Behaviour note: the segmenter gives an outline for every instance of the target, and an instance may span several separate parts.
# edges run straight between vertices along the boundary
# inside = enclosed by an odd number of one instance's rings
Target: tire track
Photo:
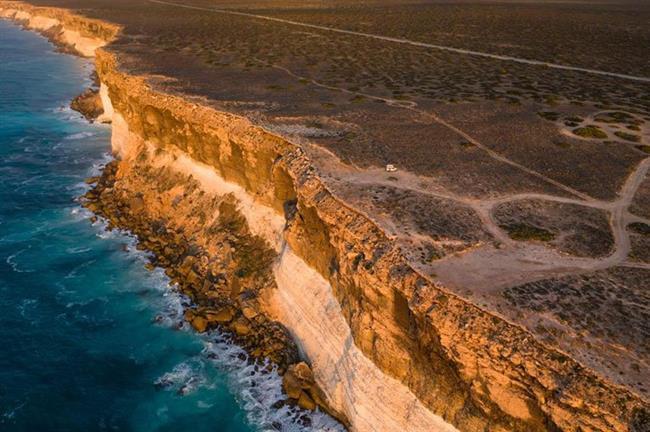
[[[447,46],[415,41],[407,39],[380,35],[306,23],[279,18],[231,10],[196,6],[162,0],[147,0],[151,3],[183,8],[257,19],[275,22],[336,33],[349,35],[402,44],[425,48],[438,50],[479,57],[549,68],[590,74],[643,82],[650,82],[650,77],[639,76],[617,73],[594,69],[548,62],[537,60],[483,52]]]

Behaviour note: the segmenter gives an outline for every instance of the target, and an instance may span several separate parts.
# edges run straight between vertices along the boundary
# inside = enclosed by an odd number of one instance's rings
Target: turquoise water
[[[89,85],[90,61],[56,53],[44,38],[0,19],[0,431],[178,431],[329,430],[335,427],[325,416],[318,414],[308,416],[293,409],[272,407],[281,397],[279,376],[247,363],[243,352],[218,334],[199,336],[188,330],[182,319],[183,297],[172,291],[160,269],[149,273],[142,267],[147,256],[135,249],[133,240],[124,233],[106,232],[101,221],[91,225],[88,214],[74,199],[85,191],[84,178],[96,174],[108,158],[110,129],[105,126],[88,124],[66,107],[70,99]]]

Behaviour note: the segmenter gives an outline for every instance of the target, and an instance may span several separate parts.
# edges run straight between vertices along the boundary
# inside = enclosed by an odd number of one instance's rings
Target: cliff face
[[[120,157],[116,180],[134,178],[140,166],[166,167],[177,174],[170,186],[182,194],[191,185],[216,196],[232,195],[252,234],[264,239],[277,254],[273,265],[274,287],[263,292],[263,308],[288,327],[311,364],[328,405],[348,418],[353,430],[453,430],[439,416],[463,431],[537,431],[556,430],[579,431],[640,430],[647,415],[645,402],[623,389],[611,385],[569,357],[538,342],[528,332],[461,299],[410,267],[393,241],[371,221],[340,200],[327,189],[299,147],[252,124],[249,120],[212,109],[191,100],[157,92],[143,78],[120,71],[117,57],[99,49],[96,60],[105,114],[113,123],[112,149]],[[119,187],[141,196],[144,208],[156,208],[156,220],[172,221],[196,238],[209,238],[208,224],[187,221],[184,228],[173,205],[163,205],[156,193],[143,193],[147,182],[153,187],[162,178],[152,175],[137,181],[123,181]],[[196,213],[209,213],[208,201],[195,201]],[[98,39],[103,40],[104,29],[97,32]],[[83,18],[68,18],[72,24]]]
[[[9,18],[22,23],[26,28],[41,32],[58,45],[60,49],[68,51],[86,57],[93,57],[96,49],[105,45],[114,39],[120,31],[119,26],[69,13],[67,11],[55,8],[36,8],[22,2],[2,1],[0,5],[0,18]]]
[[[638,401],[632,395],[610,386],[569,358],[538,343],[523,330],[456,297],[409,267],[394,244],[378,227],[332,195],[318,177],[300,148],[251,124],[248,120],[151,90],[141,78],[121,73],[113,56],[102,51],[97,60],[98,73],[107,88],[115,115],[113,148],[126,160],[137,154],[137,142],[145,142],[165,152],[179,152],[234,187],[245,207],[286,215],[286,227],[282,233],[280,222],[266,223],[248,215],[250,230],[264,236],[281,254],[276,269],[277,290],[268,301],[275,315],[297,334],[315,334],[300,328],[331,317],[305,316],[293,321],[291,307],[299,303],[294,295],[288,302],[286,286],[292,284],[283,265],[306,264],[317,271],[317,275],[308,275],[302,296],[319,295],[319,285],[326,282],[337,301],[332,307],[341,311],[356,346],[320,361],[319,344],[301,342],[332,405],[346,413],[354,426],[361,410],[349,397],[354,391],[343,383],[353,375],[353,368],[338,381],[325,373],[328,362],[348,363],[347,350],[359,350],[385,374],[406,385],[422,404],[464,430],[627,430],[627,424]],[[410,426],[407,409],[393,413]],[[297,282],[310,270],[290,272]],[[282,249],[282,237],[290,249]]]
[[[293,175],[312,177],[301,150],[250,124],[247,120],[211,110],[172,96],[163,96],[150,90],[142,80],[119,72],[112,55],[102,52],[97,61],[99,74],[108,91],[110,108],[113,112],[113,148],[120,158],[115,188],[141,195],[150,218],[163,221],[175,230],[182,229],[201,246],[215,244],[214,235],[210,233],[210,215],[216,214],[210,197],[233,196],[253,235],[263,239],[278,255],[273,266],[274,286],[262,290],[264,311],[288,327],[313,367],[316,381],[324,393],[325,405],[348,421],[354,430],[454,430],[451,426],[425,407],[409,389],[385,374],[365,356],[353,342],[349,328],[327,280],[293,252],[291,243],[285,241],[285,225],[303,217]],[[192,201],[193,217],[168,203],[172,201],[154,185],[169,182],[169,190]],[[142,176],[147,167],[165,167],[179,175],[171,180],[162,174]],[[197,181],[206,198],[191,200],[189,186]],[[245,279],[237,283],[242,290],[249,288]],[[208,215],[202,224],[195,218],[202,214]],[[295,231],[296,239],[303,234]]]

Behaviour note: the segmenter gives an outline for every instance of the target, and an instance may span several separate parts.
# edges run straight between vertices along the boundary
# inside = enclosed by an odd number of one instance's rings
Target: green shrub
[[[542,111],[537,113],[539,116],[547,120],[552,121],[556,121],[559,119],[560,115],[559,113],[550,111]]]
[[[646,145],[642,145],[640,146],[636,146],[637,149],[645,153],[650,154],[650,146]]]
[[[512,224],[510,225],[505,225],[501,226],[513,240],[523,241],[530,240],[544,241],[545,242],[553,240],[556,237],[553,233],[545,229],[525,224]]]
[[[635,222],[628,225],[628,228],[634,232],[645,236],[650,236],[650,225],[648,225],[644,223],[639,222]]]
[[[595,139],[607,139],[607,134],[598,127],[593,125],[582,127],[574,129],[573,132],[576,135],[584,138]]]
[[[617,131],[613,134],[620,138],[627,141],[634,142],[639,142],[641,138],[637,135],[621,131]]]

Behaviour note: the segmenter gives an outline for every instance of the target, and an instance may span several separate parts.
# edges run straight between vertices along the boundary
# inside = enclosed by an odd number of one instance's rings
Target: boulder
[[[245,317],[250,320],[254,319],[255,317],[259,315],[259,313],[256,308],[253,305],[247,304],[243,306],[242,307],[242,312],[244,316]]]
[[[130,210],[136,213],[140,212],[144,210],[144,201],[142,197],[140,196],[134,196],[130,198],[129,203]]]
[[[316,403],[309,393],[315,392],[315,381],[310,367],[304,362],[300,362],[289,367],[283,377],[283,389],[289,398],[300,401],[302,399],[305,407],[310,406],[316,407]],[[308,409],[315,409],[313,408],[305,408]]]
[[[201,287],[202,283],[201,276],[192,270],[191,270],[186,274],[185,279],[187,283],[196,287]]]
[[[184,273],[186,273],[191,270],[192,266],[194,265],[196,261],[196,257],[192,256],[193,255],[190,255],[186,256],[182,263],[179,267],[179,272]],[[173,250],[170,248],[170,254],[173,254]],[[167,249],[166,247],[165,253],[167,254]]]
[[[219,324],[225,324],[230,322],[233,320],[235,313],[232,307],[227,306],[217,311],[211,311],[206,314],[206,318],[211,322],[215,322]]]
[[[244,336],[248,335],[251,331],[250,324],[248,320],[243,317],[241,317],[233,323],[232,328],[235,333],[239,336]]]
[[[316,404],[311,398],[311,397],[304,392],[301,392],[301,393],[298,399],[298,406],[306,410],[315,410],[317,405]]]
[[[73,99],[70,105],[72,109],[80,113],[89,121],[93,121],[104,112],[102,102],[97,89],[88,89],[81,94]]]
[[[315,382],[312,370],[305,362],[300,362],[289,367],[287,374],[292,374],[300,384],[302,389],[308,389],[312,387]]]
[[[201,333],[205,332],[207,328],[208,322],[204,317],[197,315],[198,316],[194,316],[190,322],[192,326],[197,332]]]
[[[302,392],[301,384],[295,376],[294,374],[288,372],[283,375],[283,389],[289,398],[296,400],[299,399]]]

